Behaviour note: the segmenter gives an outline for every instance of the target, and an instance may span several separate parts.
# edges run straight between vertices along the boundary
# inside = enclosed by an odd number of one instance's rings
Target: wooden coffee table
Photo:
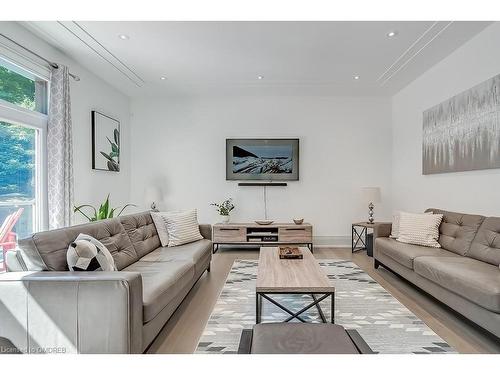
[[[256,286],[256,323],[261,323],[262,306],[263,298],[291,315],[283,322],[288,322],[294,319],[297,319],[302,322],[307,322],[299,316],[311,308],[316,307],[323,322],[327,324],[327,320],[320,306],[320,302],[329,297],[331,298],[331,323],[334,323],[335,291],[335,287],[331,286],[328,278],[308,248],[304,247],[300,247],[303,254],[303,259],[290,259],[292,260],[279,259],[279,251],[278,247],[261,247],[259,260],[257,281]],[[276,294],[295,294],[300,295],[309,294],[312,298],[312,302],[295,313],[269,296]]]

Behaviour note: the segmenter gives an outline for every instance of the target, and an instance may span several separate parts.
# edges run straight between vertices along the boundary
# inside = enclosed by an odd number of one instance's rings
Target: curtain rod
[[[58,70],[59,66],[58,64],[47,59],[43,57],[35,52],[20,44],[14,40],[7,36],[2,33],[0,33],[0,35],[14,44],[28,52],[35,56],[44,61],[50,66]],[[75,75],[70,72],[69,75],[76,81],[80,81],[80,77],[76,75]]]

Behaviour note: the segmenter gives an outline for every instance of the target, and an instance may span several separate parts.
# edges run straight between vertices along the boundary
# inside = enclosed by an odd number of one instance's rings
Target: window
[[[17,222],[15,227],[17,236],[21,238],[27,237],[32,233],[39,229],[37,220],[35,216],[38,210],[36,206],[38,186],[37,169],[37,144],[38,132],[36,129],[21,125],[0,121],[0,222],[4,222],[5,218],[19,209],[23,209],[23,213]]]
[[[46,125],[47,121],[47,96],[48,82],[0,58],[0,225],[5,222],[7,217],[14,213],[20,213],[7,239],[0,237],[0,271],[3,267],[3,259],[2,242],[11,242],[28,236],[35,232],[45,228],[45,177],[44,179]]]
[[[29,110],[47,114],[47,81],[28,73],[0,58],[0,99]]]

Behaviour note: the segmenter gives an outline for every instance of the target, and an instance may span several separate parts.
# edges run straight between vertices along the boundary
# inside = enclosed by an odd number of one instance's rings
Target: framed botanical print
[[[120,123],[119,121],[97,111],[91,111],[92,125],[92,169],[116,172],[120,172]]]

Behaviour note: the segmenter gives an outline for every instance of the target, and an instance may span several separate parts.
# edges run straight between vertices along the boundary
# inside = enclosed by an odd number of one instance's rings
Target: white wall
[[[467,89],[500,73],[500,23],[495,23],[482,32],[413,82],[393,97],[392,105],[393,139],[392,180],[393,200],[392,204],[394,209],[420,211],[428,207],[434,207],[463,212],[498,216],[500,212],[499,190],[500,186],[500,169],[473,171],[422,176],[422,115],[423,111]]]
[[[287,188],[268,188],[269,216],[277,220],[289,220],[294,216],[302,216],[314,224],[317,243],[344,244],[350,235],[350,222],[365,218],[365,208],[360,202],[360,186],[382,186],[383,202],[376,209],[376,219],[389,219],[391,211],[401,209],[419,211],[431,206],[460,211],[498,215],[500,204],[497,191],[500,184],[500,169],[423,176],[421,172],[422,111],[499,73],[500,68],[500,23],[493,24],[398,93],[392,99],[306,96],[259,97],[253,96],[181,98],[162,97],[137,99],[132,102],[133,117],[130,124],[130,102],[127,97],[16,23],[3,21],[0,26],[3,32],[47,57],[70,67],[71,71],[82,77],[80,82],[71,81],[73,123],[75,142],[75,202],[97,204],[111,191],[113,206],[131,202],[144,206],[144,187],[153,184],[161,187],[166,195],[162,207],[168,209],[197,207],[200,214],[200,221],[215,222],[218,218],[209,203],[232,195],[237,205],[233,220],[252,220],[263,216],[262,188],[237,187],[237,183],[225,180],[225,139],[231,137],[300,137],[300,182],[290,182]],[[122,156],[120,173],[91,170],[91,133],[90,112],[93,108],[120,120],[122,132]]]
[[[68,65],[71,72],[77,75],[82,79],[78,82],[71,80],[72,117],[74,145],[75,204],[91,204],[96,205],[105,199],[107,194],[111,192],[112,205],[122,205],[130,201],[130,102],[128,97],[121,93],[75,62],[49,45],[22,26],[13,22],[1,22],[0,28],[5,34],[18,42],[32,49],[41,55],[58,63]],[[121,171],[117,173],[91,170],[91,110],[97,110],[119,120],[121,124]],[[78,214],[74,219],[78,222],[84,221]]]
[[[347,244],[350,238],[350,222],[366,218],[366,210],[360,202],[360,186],[381,186],[383,195],[383,204],[375,210],[379,218],[388,218],[391,210],[390,203],[391,128],[390,119],[390,100],[377,98],[307,97],[238,97],[226,97],[181,99],[163,98],[146,98],[132,101],[132,201],[144,204],[143,195],[145,187],[152,184],[163,188],[165,197],[162,209],[198,208],[201,222],[217,222],[217,215],[209,203],[233,196],[237,207],[233,216],[234,221],[251,220],[263,217],[263,189],[259,187],[238,187],[236,181],[225,181],[225,139],[242,137],[300,137],[300,182],[290,182],[288,187],[268,187],[268,212],[273,219],[290,221],[295,216],[303,217],[314,225],[317,244]]]

